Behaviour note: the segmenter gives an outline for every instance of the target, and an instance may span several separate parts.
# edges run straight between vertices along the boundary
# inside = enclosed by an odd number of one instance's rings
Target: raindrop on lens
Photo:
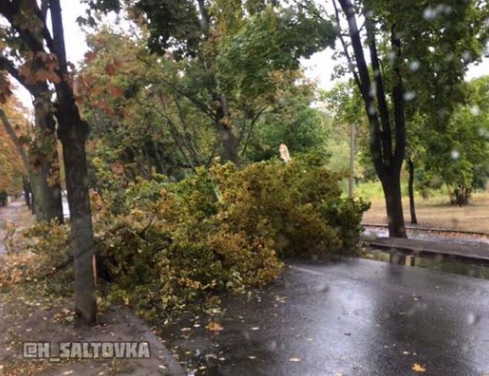
[[[477,105],[475,105],[470,108],[470,113],[475,116],[476,116],[480,114],[480,107]]]
[[[430,7],[425,8],[423,12],[423,18],[428,21],[432,21],[436,19],[437,15],[437,13],[435,9],[430,6]]]
[[[470,326],[474,325],[477,322],[478,318],[474,313],[469,313],[467,316],[467,324]]]
[[[417,95],[413,92],[406,92],[404,95],[404,100],[407,102],[412,101],[416,96]]]
[[[414,72],[415,71],[417,71],[420,67],[420,62],[416,60],[414,60],[409,63],[409,69]]]
[[[463,58],[464,62],[471,62],[472,60],[472,56],[471,52],[467,51],[464,51],[462,55],[462,60]]]

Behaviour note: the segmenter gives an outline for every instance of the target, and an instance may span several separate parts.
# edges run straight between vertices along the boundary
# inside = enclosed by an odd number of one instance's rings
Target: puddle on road
[[[478,278],[489,280],[489,263],[478,262],[467,260],[458,260],[441,256],[427,256],[411,255],[396,251],[388,252],[384,250],[371,248],[367,250],[365,254],[362,257],[367,259],[381,261],[401,265],[426,268],[435,270]]]

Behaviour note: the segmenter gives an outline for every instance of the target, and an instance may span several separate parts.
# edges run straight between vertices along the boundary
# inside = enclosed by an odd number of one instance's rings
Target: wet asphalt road
[[[172,339],[167,343],[177,347],[182,360],[186,361],[189,369],[202,369],[188,373],[193,375],[260,376],[322,376],[373,375],[392,376],[405,375],[478,376],[489,375],[489,281],[451,274],[423,268],[410,267],[360,259],[326,263],[294,263],[285,269],[282,277],[271,287],[256,293],[251,298],[241,297],[225,298],[223,314],[211,319],[222,324],[223,330],[217,333],[209,332],[204,328],[210,317],[191,315],[166,327],[163,336]],[[411,369],[415,363],[427,369],[424,373],[416,373]]]

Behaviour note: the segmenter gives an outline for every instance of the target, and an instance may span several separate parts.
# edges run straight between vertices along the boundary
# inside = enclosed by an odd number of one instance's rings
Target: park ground
[[[221,309],[210,312],[189,312],[150,328],[125,307],[103,307],[99,325],[93,328],[73,329],[71,299],[53,294],[40,294],[38,286],[34,282],[11,287],[0,286],[0,376],[120,375],[257,376],[294,375],[321,376],[378,375],[489,376],[489,281],[483,278],[489,274],[478,271],[484,266],[465,265],[463,276],[445,272],[453,267],[441,268],[414,267],[363,259],[339,259],[321,263],[289,262],[280,278],[270,286],[247,295],[224,297]],[[47,361],[28,361],[21,358],[22,342],[32,340],[69,341],[122,340],[147,340],[153,349],[151,360],[75,361],[54,364]],[[418,202],[418,214],[421,226],[486,232],[489,225],[489,194],[475,194],[471,205],[461,208],[446,205],[441,197]],[[20,201],[0,210],[0,221],[13,220],[21,230],[33,220]],[[373,204],[364,221],[370,223],[383,223],[385,218],[382,200],[373,200]],[[415,265],[428,265],[428,261],[418,258]],[[0,232],[2,242],[6,232]]]
[[[416,205],[418,222],[419,226],[436,228],[489,233],[489,192],[477,192],[472,195],[470,204],[462,207],[449,204],[448,195],[443,195],[439,194],[428,199],[424,199],[420,196],[416,196]],[[385,212],[385,204],[382,198],[377,196],[371,197],[365,197],[372,202],[371,208],[364,216],[363,222],[371,224],[386,224],[387,220]],[[409,223],[409,202],[406,196],[403,200],[404,213],[407,225]]]

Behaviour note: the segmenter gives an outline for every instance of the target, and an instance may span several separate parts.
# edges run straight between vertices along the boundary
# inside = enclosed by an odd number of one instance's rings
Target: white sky
[[[85,6],[78,0],[61,0],[61,4],[63,9],[63,15],[68,59],[75,64],[82,60],[87,49],[85,41],[85,35],[83,31],[76,22],[77,17],[85,15]],[[317,82],[320,88],[325,89],[331,89],[335,82],[331,78],[336,63],[332,58],[333,51],[329,49],[313,55],[310,60],[304,60],[303,63],[307,77]],[[471,66],[467,75],[467,79],[471,79],[485,74],[489,74],[489,59],[485,59],[481,64]],[[31,107],[31,102],[29,94],[24,90],[18,88],[17,93],[25,105]]]

